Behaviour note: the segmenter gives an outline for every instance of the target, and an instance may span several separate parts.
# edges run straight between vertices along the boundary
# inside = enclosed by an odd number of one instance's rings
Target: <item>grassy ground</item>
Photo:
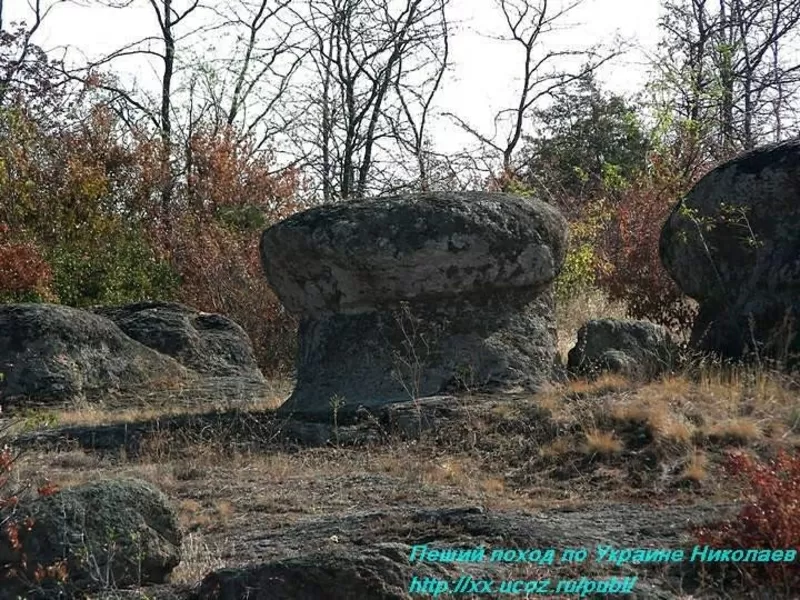
[[[323,448],[265,447],[234,445],[235,432],[226,427],[206,434],[202,439],[157,432],[147,437],[138,456],[127,456],[125,452],[97,454],[80,449],[26,452],[12,473],[17,483],[51,481],[62,487],[120,475],[136,476],[157,484],[176,502],[185,534],[184,560],[174,573],[172,583],[193,585],[211,570],[251,558],[243,532],[287,526],[307,516],[395,506],[448,506],[474,504],[501,510],[535,510],[625,501],[663,505],[734,501],[743,489],[725,476],[721,464],[731,448],[771,457],[778,448],[800,449],[800,410],[798,382],[774,373],[747,368],[722,370],[709,367],[698,374],[678,373],[644,386],[613,376],[555,386],[535,395],[516,395],[500,401],[467,390],[458,398],[467,418],[416,438],[357,448],[331,446]],[[227,407],[201,404],[192,408],[157,406],[144,399],[124,410],[82,405],[28,415],[27,428],[71,424],[96,425],[157,419],[176,414],[213,412]],[[596,298],[580,302],[580,316],[561,317],[562,353],[574,342],[575,329],[588,318],[621,312]],[[291,389],[291,381],[274,382],[272,393],[240,404],[241,419],[275,408]]]

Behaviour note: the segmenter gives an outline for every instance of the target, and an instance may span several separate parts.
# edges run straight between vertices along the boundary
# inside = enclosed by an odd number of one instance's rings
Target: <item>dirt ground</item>
[[[727,477],[722,465],[729,451],[745,451],[761,457],[771,457],[778,448],[800,448],[797,390],[772,376],[741,372],[699,377],[676,376],[643,386],[609,375],[593,382],[577,381],[532,395],[519,392],[490,395],[473,393],[398,404],[381,415],[355,415],[344,410],[324,423],[294,423],[273,414],[292,382],[276,382],[258,389],[227,380],[203,390],[172,392],[163,396],[115,398],[105,404],[39,409],[23,414],[16,444],[25,450],[14,473],[20,482],[49,480],[64,488],[98,478],[133,475],[156,484],[174,501],[184,533],[183,560],[167,585],[138,590],[139,598],[203,597],[199,582],[214,570],[270,564],[289,569],[286,560],[343,560],[355,565],[369,553],[397,543],[401,555],[414,545],[504,548],[587,548],[591,555],[600,544],[621,547],[693,548],[689,527],[735,515],[742,498],[742,484]],[[582,576],[638,576],[634,598],[798,597],[743,584],[739,579],[677,565],[609,565],[590,560],[582,564],[468,564],[449,574],[469,573],[478,578],[562,579]],[[312,598],[313,592],[278,586],[256,598]],[[361,593],[361,597],[408,598],[398,582],[381,581],[379,597]],[[331,598],[359,597],[358,582],[331,594]],[[411,580],[415,569],[400,559],[396,578]],[[129,597],[134,592],[108,589],[103,597]],[[530,594],[538,598],[575,596]]]

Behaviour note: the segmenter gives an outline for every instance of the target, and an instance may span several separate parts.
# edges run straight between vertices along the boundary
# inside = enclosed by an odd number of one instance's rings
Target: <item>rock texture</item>
[[[263,376],[257,366],[251,342],[246,332],[236,323],[223,315],[200,312],[178,303],[160,302],[141,302],[117,307],[94,307],[93,311],[112,320],[128,336],[153,349],[172,357],[185,366],[199,373],[214,376],[243,376],[261,380]]]
[[[189,373],[178,362],[143,345],[127,336],[111,321],[99,315],[69,307],[47,304],[12,304],[0,306],[0,372],[4,375],[0,380],[0,399],[4,404],[27,400],[42,402],[55,402],[90,397],[95,394],[153,384],[157,380],[169,381],[188,377]]]
[[[280,411],[328,416],[332,399],[366,407],[437,394],[462,379],[476,387],[517,384],[535,387],[550,378],[557,358],[551,284],[564,262],[567,224],[555,208],[541,202],[492,193],[433,193],[383,198],[320,207],[295,215],[263,232],[260,253],[266,278],[288,310],[300,318],[297,386]]]
[[[687,529],[732,513],[730,506],[676,506],[665,508],[622,503],[581,509],[551,510],[539,512],[495,511],[476,506],[442,507],[404,507],[303,519],[288,527],[248,536],[248,552],[271,559],[241,568],[220,569],[207,576],[192,600],[357,600],[364,598],[379,600],[411,600],[424,594],[409,591],[414,577],[447,580],[454,586],[462,574],[478,580],[494,580],[492,594],[467,594],[439,593],[441,598],[500,598],[513,595],[499,592],[502,580],[549,580],[546,597],[559,597],[554,594],[559,579],[638,577],[635,587],[625,598],[671,600],[681,597],[675,590],[690,591],[695,583],[685,564],[677,564],[666,573],[664,564],[618,565],[589,559],[579,566],[555,560],[553,565],[538,565],[532,562],[490,561],[492,550],[538,549],[542,553],[551,548],[558,554],[566,548],[584,548],[593,558],[599,545],[615,548],[693,548]],[[413,546],[420,543],[437,550],[485,548],[485,560],[467,561],[409,562]]]
[[[782,143],[758,148],[720,166],[706,175],[674,209],[662,230],[660,248],[662,262],[684,292],[699,302],[700,308],[691,341],[699,350],[713,351],[730,358],[740,358],[756,349],[761,356],[780,354],[786,350],[796,353],[800,352],[797,318],[800,313],[800,138]],[[784,321],[787,316],[795,320],[793,328]]]
[[[453,570],[448,570],[439,565],[425,565],[415,568],[408,564],[409,548],[402,544],[384,543],[357,553],[350,551],[326,553],[316,553],[260,565],[250,569],[227,569],[213,572],[204,579],[196,598],[210,600],[239,600],[243,598],[281,600],[285,599],[354,600],[369,598],[388,600],[404,600],[410,596],[407,591],[414,575],[418,577],[457,578]]]
[[[646,321],[600,319],[589,321],[578,330],[576,346],[570,350],[568,358],[568,368],[570,372],[580,375],[596,375],[604,371],[617,373],[633,378],[646,379],[656,377],[668,371],[675,365],[678,351],[677,346],[664,328]]]
[[[69,576],[65,583],[44,582],[68,594],[64,596],[53,595],[44,597],[73,597],[77,591],[116,586],[121,587],[164,582],[167,576],[180,562],[181,535],[176,514],[165,496],[148,482],[132,479],[119,479],[93,482],[20,504],[14,517],[16,522],[22,523],[28,518],[34,519],[31,528],[21,527],[19,531],[20,548],[14,548],[4,536],[0,536],[0,564],[7,567],[1,572],[9,576],[8,567],[17,568],[18,575],[2,582],[3,591],[29,592],[24,575],[32,582],[32,571],[39,565],[45,566],[54,565],[63,559]]]

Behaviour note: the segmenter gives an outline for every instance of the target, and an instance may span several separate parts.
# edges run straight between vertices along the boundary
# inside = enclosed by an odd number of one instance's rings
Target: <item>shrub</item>
[[[566,303],[571,299],[579,296],[597,287],[597,282],[600,275],[608,272],[611,266],[596,249],[598,241],[609,221],[611,214],[608,204],[604,202],[597,202],[586,207],[584,216],[579,220],[569,223],[569,244],[563,267],[554,284],[557,301],[561,303]]]
[[[149,297],[164,297],[173,293],[177,283],[167,264],[154,255],[144,237],[140,222],[146,222],[149,197],[159,182],[148,174],[153,168],[154,147],[144,138],[119,139],[117,122],[106,107],[90,107],[86,120],[53,131],[36,121],[22,108],[0,111],[0,122],[4,135],[0,137],[0,220],[14,236],[14,240],[0,241],[0,297],[6,301],[56,301],[75,306],[134,301]]]
[[[66,580],[67,574],[62,563],[52,565],[28,564],[25,558],[25,551],[20,540],[22,528],[31,529],[35,523],[31,518],[21,519],[17,514],[21,496],[32,486],[31,482],[24,482],[21,488],[11,491],[10,474],[19,457],[19,453],[15,453],[6,442],[8,435],[14,424],[14,420],[7,420],[0,424],[0,536],[4,537],[13,551],[22,551],[23,561],[27,573],[20,573],[14,565],[0,563],[0,587],[25,582],[37,587],[46,580],[61,582]],[[36,488],[38,495],[43,496],[57,493],[58,487],[47,481]],[[4,377],[0,372],[0,381]]]
[[[9,239],[9,226],[0,223],[0,302],[23,302],[54,301],[56,298],[51,289],[52,275],[50,267],[35,243],[31,242],[14,242]]]
[[[181,279],[177,299],[200,310],[225,314],[242,326],[251,339],[259,366],[263,372],[278,375],[293,369],[296,347],[296,322],[284,309],[269,287],[263,275],[259,253],[260,234],[265,227],[304,207],[294,200],[299,184],[297,174],[292,168],[276,174],[271,171],[270,157],[254,154],[251,141],[237,139],[231,130],[214,134],[200,131],[189,143],[191,157],[185,192],[186,209],[171,222],[170,227],[152,227],[153,238]]]
[[[149,244],[144,233],[130,227],[121,227],[107,237],[96,239],[92,243],[76,245],[64,244],[53,247],[47,252],[53,272],[53,287],[61,302],[70,306],[81,307],[99,304],[121,304],[148,299],[171,299],[176,295],[179,281],[169,262],[161,258]]]
[[[602,257],[614,267],[599,273],[598,282],[612,300],[625,302],[632,318],[648,319],[678,332],[690,328],[697,310],[689,301],[662,265],[659,253],[659,242],[661,229],[676,202],[688,184],[677,182],[668,170],[669,166],[655,154],[651,159],[651,172],[620,192],[609,226],[601,242]]]
[[[600,199],[585,205],[582,210],[577,212],[580,216],[569,222],[569,235],[568,246],[562,270],[554,282],[556,298],[559,303],[566,303],[571,299],[596,288],[599,275],[609,270],[611,265],[597,250],[597,244],[613,214],[610,204],[606,200]],[[493,177],[487,182],[487,190],[492,191],[501,191],[524,198],[532,198],[535,192],[532,187],[521,181],[519,177],[508,171],[502,171],[499,176]],[[570,198],[559,198],[557,204],[562,207],[574,204]]]
[[[294,362],[295,322],[286,314],[264,280],[258,255],[258,236],[264,227],[302,208],[294,199],[301,184],[297,170],[289,168],[275,173],[270,154],[256,150],[255,142],[232,131],[198,125],[175,161],[171,182],[164,168],[162,145],[156,132],[133,130],[101,102],[88,101],[75,108],[77,117],[57,128],[48,127],[23,105],[0,111],[0,222],[16,233],[13,240],[0,239],[0,301],[52,301],[78,307],[100,304],[122,304],[146,299],[179,300],[201,310],[225,313],[242,325],[253,340],[260,366],[268,371],[290,366]],[[164,184],[170,183],[171,199],[162,205]]]
[[[252,139],[243,139],[231,130],[218,131],[198,126],[185,148],[185,162],[176,166],[171,204],[163,207],[161,192],[166,181],[158,135],[128,130],[110,110],[100,103],[81,107],[82,118],[56,129],[48,128],[22,106],[0,112],[0,222],[16,234],[13,240],[0,239],[0,301],[52,301],[78,307],[100,304],[122,304],[146,299],[179,300],[201,310],[225,313],[242,325],[253,340],[260,366],[267,371],[286,368],[294,362],[295,325],[265,283],[258,255],[258,235],[263,228],[301,208],[294,200],[300,182],[296,169],[273,172],[270,155],[256,151]]]
[[[725,469],[728,474],[745,482],[747,487],[745,504],[735,519],[695,528],[694,532],[700,544],[712,547],[752,549],[793,549],[800,552],[800,453],[793,454],[780,450],[775,458],[765,463],[761,463],[742,453],[730,454]],[[800,590],[800,567],[796,560],[790,563],[776,562],[740,563],[740,571],[747,586],[764,582],[779,589]]]
[[[202,222],[197,216],[186,215],[173,225],[169,240],[171,262],[181,278],[178,300],[199,310],[225,314],[242,326],[251,339],[259,366],[263,372],[278,375],[291,370],[294,366],[296,342],[296,322],[284,309],[269,287],[262,273],[258,248],[259,234],[232,231],[226,226],[213,220]]]

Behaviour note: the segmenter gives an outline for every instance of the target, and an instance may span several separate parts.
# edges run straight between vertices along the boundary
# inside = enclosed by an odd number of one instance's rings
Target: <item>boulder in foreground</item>
[[[73,594],[80,590],[135,586],[152,583],[162,583],[181,560],[181,535],[176,514],[165,495],[147,482],[133,479],[95,481],[20,504],[13,518],[19,524],[19,547],[14,547],[5,536],[0,536],[0,565],[7,565],[0,574],[6,578],[0,585],[4,589],[25,593],[32,588],[26,582],[35,581],[35,568],[58,565],[62,561],[67,580],[60,584],[55,578],[43,580],[37,587],[49,587]],[[30,518],[30,529],[23,525]],[[14,576],[10,569],[17,569]]]

